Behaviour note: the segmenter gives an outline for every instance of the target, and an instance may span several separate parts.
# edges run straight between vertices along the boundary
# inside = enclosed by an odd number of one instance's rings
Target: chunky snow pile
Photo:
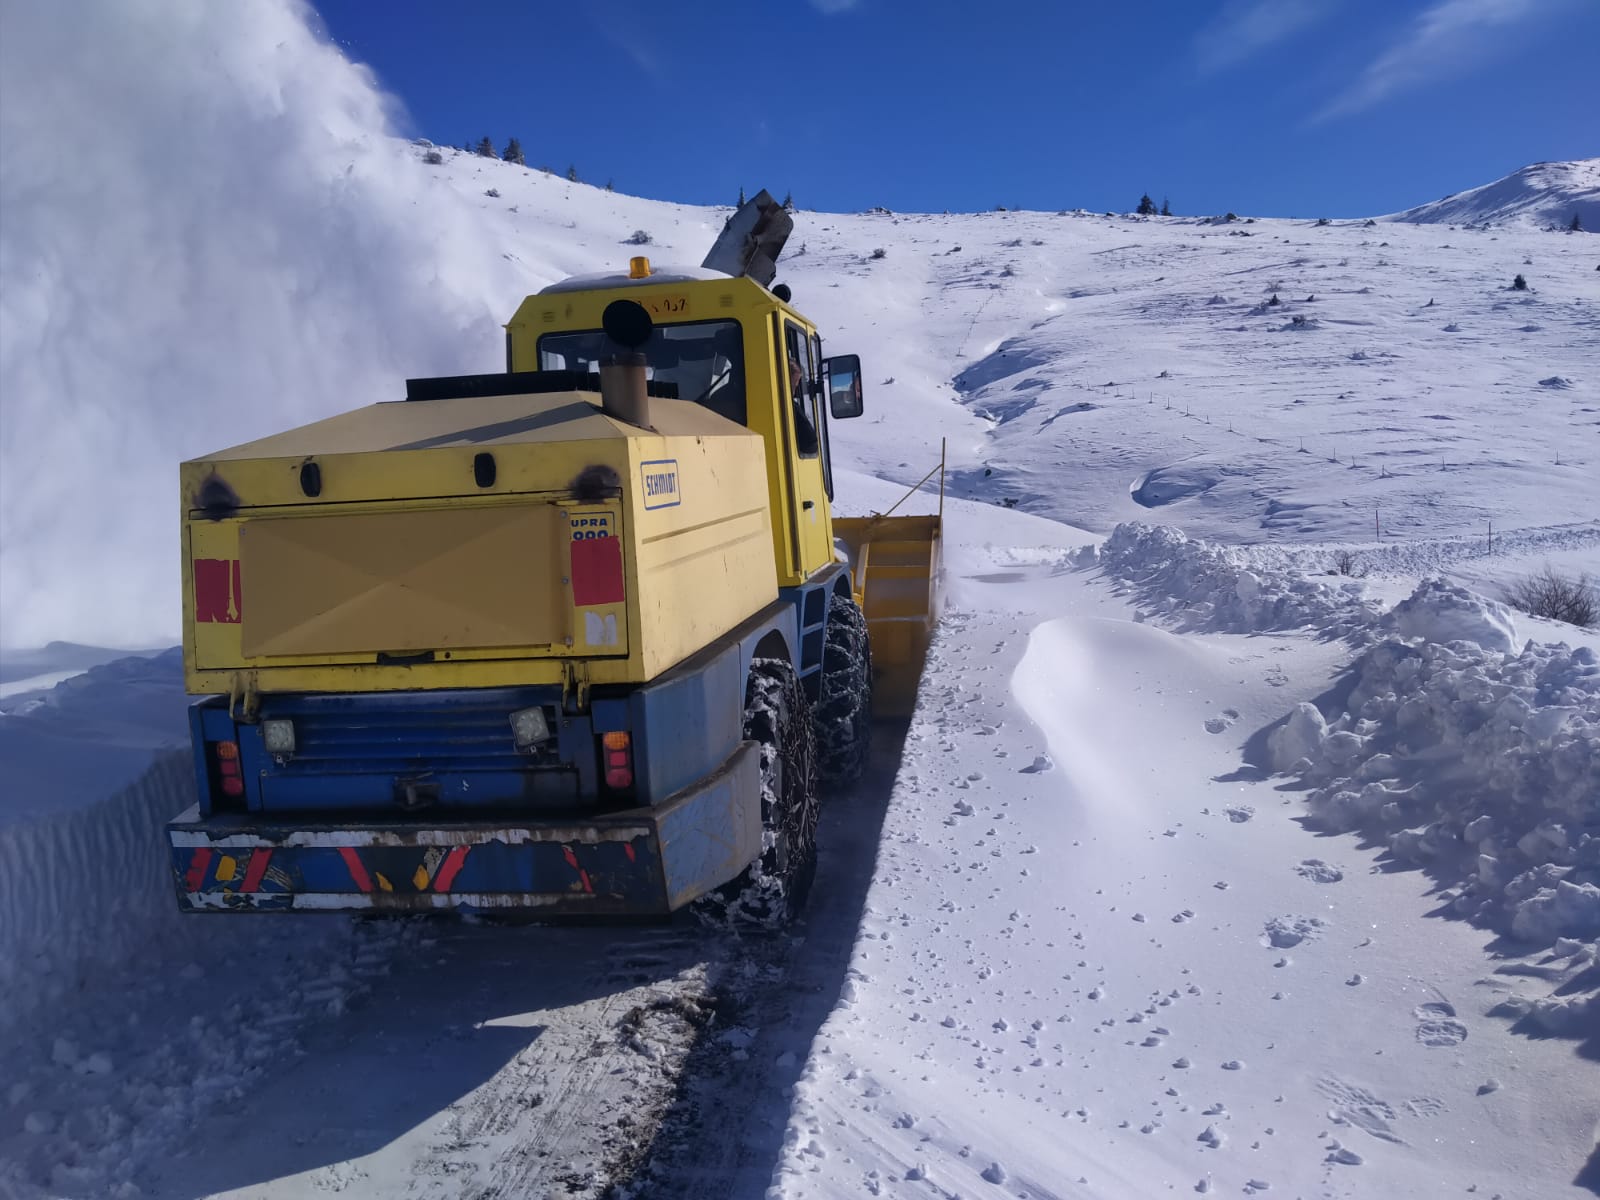
[[[1600,157],[1568,162],[1546,162],[1529,165],[1497,181],[1389,216],[1388,220],[1423,223],[1447,223],[1463,225],[1495,225],[1518,224],[1544,228],[1567,228],[1576,214],[1585,230],[1600,230]]]
[[[1250,552],[1188,537],[1176,529],[1133,522],[1118,525],[1099,548],[1085,547],[1075,557],[1080,567],[1098,563],[1108,574],[1129,586],[1144,605],[1171,619],[1185,630],[1243,633],[1313,627],[1325,630],[1329,636],[1347,635],[1372,623],[1381,612],[1376,602],[1365,598],[1363,585],[1353,580],[1326,582],[1272,566]]]
[[[1445,884],[1453,911],[1540,946],[1576,940],[1559,955],[1576,969],[1594,957],[1582,942],[1600,938],[1600,656],[1587,647],[1529,643],[1514,652],[1510,617],[1502,606],[1430,580],[1383,620],[1394,635],[1368,650],[1352,668],[1353,687],[1329,714],[1303,702],[1268,739],[1274,768],[1298,774],[1313,786],[1307,805],[1329,827],[1380,836],[1396,859],[1422,866]],[[1576,999],[1532,1014],[1570,1019]]]
[[[1463,642],[1475,644],[1486,650],[1508,653],[1515,647],[1516,631],[1510,610],[1504,605],[1475,595],[1465,589],[1449,585],[1439,580],[1425,580],[1409,598],[1397,605],[1383,620],[1384,628],[1393,630],[1400,638],[1440,643]]]

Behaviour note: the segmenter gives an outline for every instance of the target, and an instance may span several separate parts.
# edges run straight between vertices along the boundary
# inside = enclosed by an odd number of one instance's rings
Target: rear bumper
[[[348,823],[239,815],[201,816],[196,805],[166,826],[179,908],[192,912],[347,910],[418,912],[446,909],[527,913],[547,917],[663,915],[737,876],[762,851],[758,746],[747,740],[712,774],[654,806],[585,818],[405,821],[364,819]]]

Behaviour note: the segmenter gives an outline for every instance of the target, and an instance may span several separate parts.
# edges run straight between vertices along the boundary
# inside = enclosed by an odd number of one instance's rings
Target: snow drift
[[[1400,862],[1424,868],[1440,882],[1451,911],[1538,947],[1557,947],[1574,976],[1600,953],[1600,908],[1600,658],[1592,648],[1527,642],[1518,649],[1515,619],[1505,605],[1437,579],[1426,580],[1386,613],[1356,580],[1328,584],[1279,565],[1296,557],[1270,548],[1229,548],[1190,538],[1171,528],[1124,523],[1099,548],[1087,547],[1074,556],[1080,565],[1098,564],[1153,613],[1184,630],[1245,633],[1307,629],[1366,647],[1349,672],[1353,686],[1319,705],[1302,701],[1267,737],[1270,766],[1311,784],[1306,807],[1325,828],[1374,836]],[[1564,999],[1532,1002],[1526,1012],[1552,1031],[1563,1030],[1598,1004],[1594,985]]]

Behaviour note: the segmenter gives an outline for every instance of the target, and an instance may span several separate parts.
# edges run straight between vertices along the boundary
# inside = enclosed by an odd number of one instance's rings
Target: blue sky
[[[555,3],[316,0],[330,37],[400,99],[404,131],[448,144],[519,136],[531,165],[548,165],[633,194],[695,203],[730,202],[742,187],[792,193],[801,207],[843,211],[881,205],[902,211],[1083,208],[1129,210],[1145,190],[1178,213],[1348,217],[1397,210],[1494,179],[1530,162],[1600,155],[1600,0],[990,0],[985,5],[949,0],[691,0]]]

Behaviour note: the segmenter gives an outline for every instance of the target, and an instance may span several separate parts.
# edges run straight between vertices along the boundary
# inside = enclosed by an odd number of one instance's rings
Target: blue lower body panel
[[[202,815],[195,805],[166,827],[180,908],[197,912],[352,910],[411,912],[451,909],[558,917],[663,915],[739,875],[761,852],[760,778],[757,744],[744,741],[717,771],[655,805],[600,815],[456,819],[440,812],[436,819],[276,819],[253,813]]]

